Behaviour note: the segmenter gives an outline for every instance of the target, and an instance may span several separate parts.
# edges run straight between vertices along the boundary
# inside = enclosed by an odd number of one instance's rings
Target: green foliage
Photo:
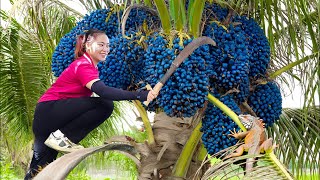
[[[90,176],[86,173],[86,170],[78,170],[76,169],[72,171],[71,172],[67,177],[66,179],[69,180],[91,180]]]
[[[300,178],[299,176],[298,180],[316,180],[320,178],[320,175],[318,173],[314,174],[308,174],[310,173],[306,174],[303,174]]]
[[[129,179],[135,179],[136,176],[137,178],[137,169],[134,162],[133,161],[122,154],[117,152],[99,152],[101,153],[96,153],[88,157],[84,160],[75,168],[74,168],[68,176],[69,179],[70,175],[72,177],[75,179],[80,176],[86,177],[90,177],[90,179],[96,179],[95,174],[89,174],[89,170],[106,172],[110,172],[113,174],[108,174],[108,177],[112,179],[113,177],[117,179],[121,179],[125,177]]]
[[[170,0],[169,2],[169,6],[171,17],[174,21],[176,30],[181,31],[182,31],[184,27],[186,24],[186,19],[185,8],[183,0]]]
[[[0,179],[5,180],[9,180],[18,179],[18,176],[17,178],[16,173],[13,168],[12,163],[6,162],[2,160],[0,160]]]
[[[192,16],[192,18],[189,22],[189,28],[190,32],[194,37],[198,37],[201,36],[200,26],[201,24],[203,9],[204,11],[205,0],[194,0],[194,2],[192,6],[190,6],[191,8],[190,13],[188,17],[191,18]]]
[[[312,107],[314,108],[302,109],[284,109],[281,116],[279,121],[272,127],[268,129],[268,134],[273,137],[277,144],[279,144],[279,147],[275,149],[275,153],[279,159],[283,159],[282,163],[289,167],[290,167],[292,173],[298,178],[303,177],[303,175],[310,173],[313,175],[320,174],[318,167],[320,162],[316,160],[320,153],[320,142],[319,140],[320,136],[319,132],[320,122],[320,111],[319,107]]]
[[[166,2],[163,0],[154,0],[154,2],[159,13],[159,15],[162,25],[163,31],[168,34],[169,34],[172,27],[171,25],[171,21],[168,9],[167,8]]]

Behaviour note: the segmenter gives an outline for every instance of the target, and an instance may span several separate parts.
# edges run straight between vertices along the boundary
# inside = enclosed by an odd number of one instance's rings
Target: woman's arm
[[[86,84],[86,87],[97,94],[101,97],[108,99],[117,101],[122,100],[139,100],[141,101],[152,100],[157,96],[152,93],[153,92],[147,91],[139,91],[141,92],[135,91],[128,91],[120,89],[107,86],[100,80],[99,79],[95,79],[93,80],[92,80]]]

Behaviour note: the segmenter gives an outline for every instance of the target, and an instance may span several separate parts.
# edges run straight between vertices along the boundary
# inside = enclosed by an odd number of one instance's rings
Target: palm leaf
[[[126,155],[131,158],[139,165],[139,161],[132,152],[133,151],[134,151],[132,146],[131,145],[123,144],[108,144],[100,146],[82,149],[65,155],[61,157],[55,161],[51,163],[46,167],[34,178],[35,180],[48,179],[55,179],[53,180],[65,179],[69,172],[77,166],[83,159],[92,154],[102,151],[112,151],[110,150],[118,151],[122,151]]]
[[[276,150],[275,154],[281,159],[283,159],[283,163],[288,167],[291,167],[291,171],[297,178],[301,178],[303,174],[308,174],[309,172],[313,174],[319,174],[320,170],[316,167],[319,167],[319,161],[317,160],[320,154],[320,143],[319,139],[320,137],[319,133],[320,129],[320,115],[319,106],[314,108],[306,109],[284,109],[279,121],[271,128],[270,128],[268,132],[270,136],[274,137],[275,141],[279,144],[279,148]]]
[[[211,162],[211,166],[204,174],[201,179],[204,180],[211,179],[215,180],[222,179],[232,179],[236,180],[245,179],[253,179],[257,180],[259,179],[263,180],[276,179],[288,179],[288,176],[285,176],[277,167],[267,154],[263,155],[245,155],[238,157],[233,157],[223,161],[217,158],[221,156],[221,155],[225,155],[228,151],[233,150],[237,145],[224,150],[217,153],[202,163],[204,165]],[[254,163],[256,164],[254,168],[249,172],[245,171],[242,167],[246,165],[246,159],[255,157]]]
[[[200,26],[202,18],[202,15],[205,3],[205,0],[194,0],[193,5],[188,7],[191,8],[189,11],[190,14],[188,15],[189,21],[189,29],[191,34],[195,37],[199,37],[201,34],[200,30]]]
[[[1,63],[1,83],[3,88],[1,94],[1,102],[2,115],[8,125],[8,132],[16,138],[16,135],[21,136],[27,135],[27,139],[31,139],[31,126],[35,104],[40,96],[50,84],[52,79],[50,66],[51,62],[51,56],[57,43],[61,37],[73,27],[75,23],[75,18],[70,17],[66,11],[59,6],[48,3],[43,5],[40,1],[34,5],[25,1],[21,14],[26,15],[23,26],[16,21],[13,17],[9,17],[5,12],[1,12],[2,19],[10,23],[7,28],[2,30],[1,39],[2,48],[1,53],[3,63]],[[14,7],[19,7],[23,5],[19,0]]]
[[[170,14],[172,19],[173,19],[175,25],[175,29],[179,31],[182,31],[186,23],[185,5],[185,2],[182,0],[170,0],[169,3]]]
[[[23,34],[27,31],[20,26],[16,25],[17,26],[12,26],[6,29],[1,29],[1,42],[2,46],[0,54],[3,57],[1,65],[1,87],[2,85],[1,94],[1,112],[3,118],[7,120],[7,123],[13,122],[16,126],[11,126],[13,135],[23,136],[23,134],[30,134],[30,130],[33,114],[33,110],[39,96],[44,90],[45,85],[44,82],[48,82],[49,78],[46,74],[45,69],[42,62],[43,56],[41,53],[40,47],[33,45],[37,43],[35,40],[37,38]]]
[[[163,30],[166,34],[170,34],[169,33],[171,29],[172,28],[171,23],[169,12],[167,8],[167,5],[165,1],[163,0],[154,0],[154,4],[156,5],[157,11],[158,11],[162,26]]]
[[[46,67],[43,62],[43,57],[39,46],[34,46],[37,44],[35,36],[31,35],[14,20],[14,21],[10,26],[5,29],[1,27],[0,29],[1,33],[1,45],[0,54],[1,58],[0,73],[0,84],[1,88],[0,93],[1,97],[0,98],[0,116],[2,128],[2,135],[4,135],[6,143],[4,147],[8,150],[12,160],[20,165],[27,166],[30,157],[24,155],[30,151],[31,147],[30,139],[32,138],[31,123],[32,123],[34,107],[40,94],[43,92],[45,87],[48,83],[49,79]],[[1,12],[2,17],[6,17],[4,12]],[[11,143],[16,141],[18,138],[20,143]]]
[[[177,177],[185,178],[188,170],[194,153],[196,149],[197,145],[200,141],[202,133],[201,134],[200,129],[202,125],[201,121],[194,129],[192,133],[184,147],[173,169],[173,174],[176,178]]]

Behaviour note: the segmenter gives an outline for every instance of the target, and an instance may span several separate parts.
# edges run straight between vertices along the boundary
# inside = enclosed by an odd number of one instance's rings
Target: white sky
[[[11,7],[10,1],[8,0],[1,0],[0,3],[1,11],[2,9],[5,10],[9,10]]]
[[[301,93],[301,91],[302,91],[300,86],[295,86],[295,87],[292,94],[290,94],[288,93],[290,92],[285,89],[284,89],[286,96],[285,98],[282,91],[283,101],[283,108],[298,108],[303,106],[303,97]],[[63,0],[61,1],[68,5],[80,12],[84,14],[86,13],[84,8],[82,7],[80,3],[72,2],[67,0]],[[12,7],[9,1],[10,0],[1,0],[0,4],[1,10],[9,11]],[[320,98],[316,97],[318,98],[317,100]],[[316,103],[319,104],[319,102]],[[1,23],[3,26],[2,22]]]

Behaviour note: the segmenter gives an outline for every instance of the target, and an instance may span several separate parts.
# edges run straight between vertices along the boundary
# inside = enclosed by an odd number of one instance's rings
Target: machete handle
[[[154,86],[153,90],[149,84],[146,85],[147,90],[152,90],[157,94],[158,94],[163,86],[164,85],[160,82],[159,82]],[[142,103],[146,106],[148,106],[150,102],[151,101],[145,101]]]

